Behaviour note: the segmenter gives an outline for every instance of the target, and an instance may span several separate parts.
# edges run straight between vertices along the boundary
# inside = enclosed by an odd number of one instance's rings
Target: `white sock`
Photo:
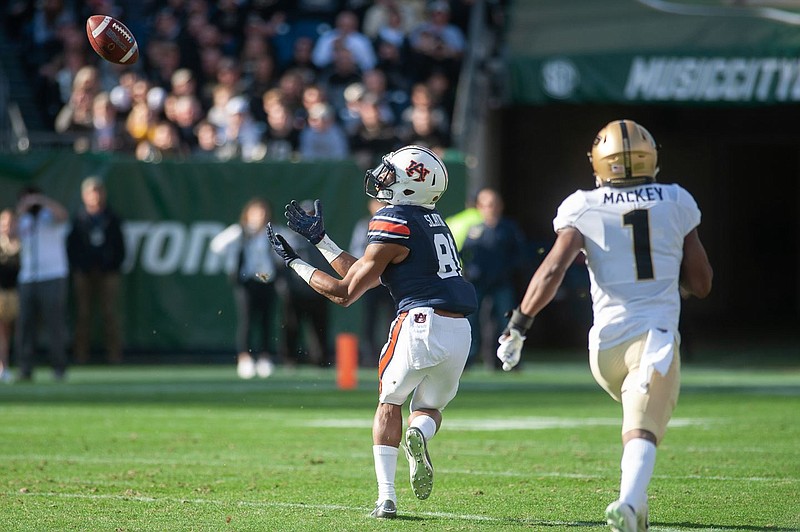
[[[620,501],[630,505],[636,511],[640,510],[647,501],[647,490],[654,470],[656,455],[656,446],[648,440],[637,438],[628,442],[624,447],[621,463]]]
[[[395,478],[397,465],[398,449],[399,448],[385,445],[373,445],[373,452],[378,488],[378,498],[377,502],[381,502],[387,499],[389,499],[396,503],[397,499],[395,488]]]
[[[413,419],[410,425],[412,427],[418,428],[422,433],[426,440],[426,441],[430,441],[436,433],[436,423],[433,418],[427,415],[420,415]]]

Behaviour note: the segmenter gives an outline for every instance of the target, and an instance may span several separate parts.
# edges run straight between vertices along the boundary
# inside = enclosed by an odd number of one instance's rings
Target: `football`
[[[115,64],[128,65],[134,64],[138,60],[139,54],[138,43],[130,30],[120,21],[110,16],[104,15],[92,15],[87,19],[86,28],[87,35],[92,47],[97,54],[104,59]]]

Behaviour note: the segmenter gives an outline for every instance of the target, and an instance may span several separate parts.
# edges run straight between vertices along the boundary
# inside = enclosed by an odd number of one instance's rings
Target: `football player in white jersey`
[[[554,246],[533,276],[520,305],[513,311],[496,353],[508,371],[518,363],[523,342],[535,316],[552,300],[568,268],[580,252],[584,252],[590,277],[594,321],[589,333],[590,367],[595,380],[623,407],[620,497],[606,508],[606,520],[614,532],[642,532],[648,529],[647,489],[654,470],[656,451],[678,399],[680,382],[680,336],[678,330],[681,297],[706,297],[711,290],[713,272],[697,231],[701,216],[694,198],[678,184],[658,184],[658,148],[647,129],[630,120],[617,120],[606,125],[596,136],[589,156],[596,180],[596,189],[576,191],[562,202],[553,223],[557,236]]]

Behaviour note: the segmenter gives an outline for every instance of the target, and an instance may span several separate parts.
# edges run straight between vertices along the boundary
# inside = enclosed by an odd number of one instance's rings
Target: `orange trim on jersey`
[[[410,230],[408,226],[404,224],[387,222],[388,221],[376,220],[371,220],[368,226],[368,231],[374,231],[392,233],[406,236],[410,235]]]
[[[408,313],[407,311],[406,311],[399,314],[392,329],[389,342],[379,361],[379,369],[378,373],[379,379],[379,392],[380,394],[381,380],[383,375],[394,354],[402,324]]]

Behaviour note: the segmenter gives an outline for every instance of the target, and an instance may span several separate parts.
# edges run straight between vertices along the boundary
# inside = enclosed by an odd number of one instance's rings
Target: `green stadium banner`
[[[225,273],[225,260],[208,252],[209,240],[226,226],[237,221],[243,204],[253,196],[264,197],[273,204],[275,225],[284,227],[283,206],[291,199],[321,199],[325,207],[327,231],[343,248],[347,248],[356,220],[368,214],[363,185],[364,172],[351,162],[316,162],[312,163],[270,162],[253,163],[175,162],[147,163],[124,157],[64,152],[41,152],[21,155],[0,155],[0,208],[13,206],[20,188],[27,183],[35,183],[74,213],[80,204],[79,189],[81,180],[91,174],[105,179],[110,204],[122,218],[127,251],[120,308],[125,330],[126,351],[160,353],[203,353],[232,352],[235,323],[232,291]],[[447,159],[450,181],[449,190],[437,207],[446,217],[463,209],[466,191],[466,170],[461,157]],[[357,309],[339,309],[333,306],[332,335],[343,331],[358,332],[359,313]]]
[[[539,0],[535,2],[514,2],[510,8],[507,61],[510,81],[510,100],[518,105],[538,105],[552,102],[585,103],[703,105],[774,105],[800,102],[800,8],[786,4],[780,8],[768,8],[721,0],[608,0],[601,2],[594,0]]]

